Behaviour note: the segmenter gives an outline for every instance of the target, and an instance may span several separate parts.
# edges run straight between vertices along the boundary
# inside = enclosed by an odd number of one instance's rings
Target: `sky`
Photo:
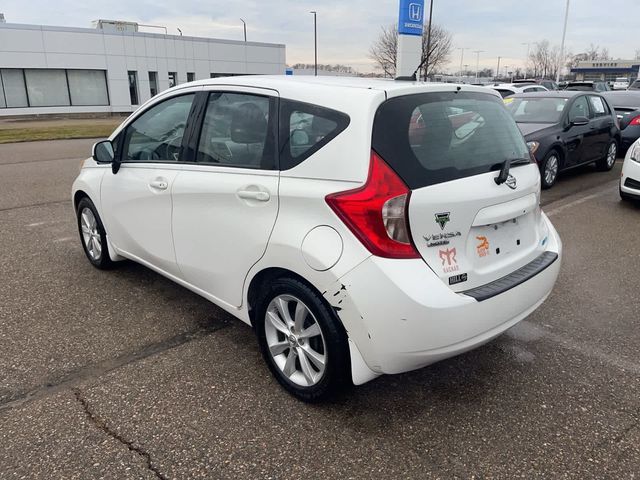
[[[378,35],[382,26],[397,22],[398,0],[108,0],[0,0],[0,12],[5,14],[7,22],[80,27],[89,27],[92,20],[100,18],[132,21],[169,27],[169,33],[177,34],[177,27],[186,35],[243,40],[241,17],[247,22],[247,40],[286,44],[287,63],[313,63],[313,16],[308,12],[317,10],[319,63],[346,64],[361,72],[376,71],[368,55],[369,47]],[[454,49],[447,70],[458,71],[461,58],[461,48],[465,48],[462,60],[473,71],[477,58],[474,50],[485,50],[479,56],[479,68],[496,68],[498,55],[502,57],[501,66],[523,66],[528,46],[547,38],[553,45],[560,45],[566,0],[434,0],[433,21],[452,33]],[[571,0],[566,45],[567,51],[577,53],[584,51],[592,44],[607,48],[613,58],[631,59],[640,47],[639,24],[640,0]]]

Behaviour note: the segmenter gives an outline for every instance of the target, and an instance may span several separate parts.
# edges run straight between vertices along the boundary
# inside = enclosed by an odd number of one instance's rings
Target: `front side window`
[[[272,126],[270,121],[273,101],[269,97],[239,93],[220,92],[210,94],[207,105],[199,141],[198,152],[196,158],[196,162],[226,166],[261,169],[275,169],[275,140]]]
[[[138,117],[127,127],[122,150],[122,161],[178,161],[183,138],[192,103],[194,98],[194,94],[187,94],[171,98],[155,105]]]
[[[590,114],[586,98],[586,96],[581,96],[575,100],[573,104],[569,113],[569,121],[572,122],[578,117],[582,117],[589,118]]]
[[[349,118],[346,114],[330,109],[307,103],[282,99],[280,110],[280,170],[286,170],[300,163],[327,144],[348,126]]]
[[[470,92],[436,92],[401,96],[389,99],[378,108],[374,119],[372,147],[404,181],[410,189],[414,189],[498,170],[507,159],[514,163],[530,163],[530,155],[521,133],[500,99],[490,94]]]

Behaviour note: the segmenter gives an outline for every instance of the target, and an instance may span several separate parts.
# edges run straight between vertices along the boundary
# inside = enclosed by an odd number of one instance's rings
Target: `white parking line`
[[[564,204],[545,212],[548,217],[555,215],[563,211],[596,198],[606,195],[610,193],[610,187],[620,184],[618,180],[616,180],[606,184],[604,189],[600,191],[577,199],[568,203]],[[559,203],[563,200],[558,200]]]

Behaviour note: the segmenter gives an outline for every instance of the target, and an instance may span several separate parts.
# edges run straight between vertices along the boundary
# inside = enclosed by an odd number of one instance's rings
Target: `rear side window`
[[[490,94],[470,92],[440,92],[401,96],[386,101],[379,107],[374,120],[372,147],[396,172],[410,188],[414,189],[497,170],[505,160],[529,159],[530,155],[521,133],[500,99]]]
[[[260,169],[273,169],[275,165],[275,137],[273,130],[270,126],[273,116],[269,113],[273,108],[274,103],[269,97],[242,93],[218,92],[209,95],[201,132],[196,162],[225,166]]]
[[[287,170],[299,164],[327,144],[345,129],[348,125],[350,120],[348,115],[338,111],[303,102],[281,99],[279,120],[280,124],[279,132],[280,140],[280,170]]]
[[[606,116],[610,113],[605,103],[601,97],[595,96],[589,96],[589,100],[593,114],[595,118]]]

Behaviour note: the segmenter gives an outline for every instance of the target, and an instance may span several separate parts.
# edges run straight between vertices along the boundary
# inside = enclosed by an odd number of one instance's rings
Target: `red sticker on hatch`
[[[458,271],[459,269],[456,256],[457,252],[455,247],[443,250],[439,250],[439,256],[442,262],[443,270],[446,273]]]

